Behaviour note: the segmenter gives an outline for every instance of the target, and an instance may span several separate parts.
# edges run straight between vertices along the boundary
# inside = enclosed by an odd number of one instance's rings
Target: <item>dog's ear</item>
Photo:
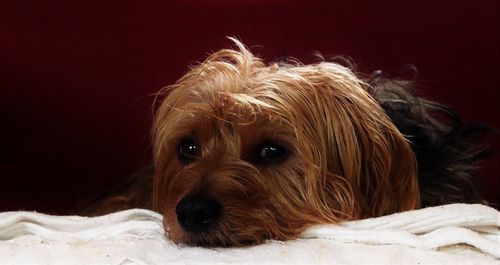
[[[299,68],[288,71],[296,71],[306,83],[297,85],[291,81],[286,84],[281,91],[281,95],[294,111],[292,124],[298,139],[298,150],[306,163],[305,176],[306,197],[316,214],[323,216],[328,220],[349,219],[377,216],[419,208],[419,191],[416,158],[410,144],[391,121],[382,108],[365,89],[365,85],[349,70],[339,65],[330,63],[321,63],[307,69]]]
[[[335,87],[333,93],[334,99],[330,108],[333,122],[325,125],[331,133],[329,141],[332,145],[329,162],[336,164],[327,167],[335,170],[335,174],[339,174],[347,181],[352,193],[353,217],[357,218],[379,216],[418,208],[420,203],[416,158],[410,144],[386,115],[380,106],[363,88],[361,84],[353,83],[344,87]]]
[[[418,182],[416,158],[409,143],[404,137],[390,121],[384,121],[378,126],[381,126],[380,135],[368,135],[358,136],[361,138],[368,138],[361,141],[365,143],[361,148],[362,156],[362,173],[359,185],[360,190],[358,194],[363,197],[358,200],[364,204],[360,205],[364,215],[373,216],[379,216],[397,212],[415,209],[419,207],[420,203],[420,195]]]

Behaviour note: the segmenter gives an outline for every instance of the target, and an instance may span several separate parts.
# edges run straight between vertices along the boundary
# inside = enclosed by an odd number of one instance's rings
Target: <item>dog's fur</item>
[[[482,202],[477,183],[476,163],[482,153],[472,145],[480,129],[462,123],[450,108],[412,95],[412,81],[385,78],[380,72],[364,79],[354,75],[353,70],[336,63],[323,61],[309,65],[282,63],[265,64],[238,41],[233,39],[238,48],[221,50],[193,68],[175,84],[161,91],[160,95],[166,95],[156,114],[153,129],[154,175],[152,184],[148,174],[135,179],[143,179],[141,188],[130,185],[123,189],[127,195],[109,200],[90,212],[99,214],[128,207],[148,207],[143,202],[149,196],[143,194],[152,185],[152,208],[164,215],[164,225],[167,236],[176,242],[204,246],[236,246],[260,243],[267,239],[285,240],[294,238],[310,225],[379,216],[429,206],[457,202]],[[202,231],[187,231],[179,222],[178,206],[183,198],[194,197],[210,198],[220,204],[221,212],[209,228]],[[263,159],[262,150],[268,146],[277,146],[284,150],[279,159]],[[178,151],[186,140],[196,145],[196,152],[187,160]]]

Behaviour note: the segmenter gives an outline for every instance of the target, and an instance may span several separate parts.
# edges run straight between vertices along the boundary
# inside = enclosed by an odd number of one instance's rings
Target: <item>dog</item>
[[[210,247],[228,247],[260,244],[269,239],[282,240],[293,239],[310,226],[379,216],[431,206],[457,202],[482,203],[477,174],[477,164],[484,152],[474,144],[484,129],[462,122],[451,108],[413,95],[413,80],[386,78],[380,71],[364,78],[348,65],[323,60],[307,66],[295,61],[266,64],[252,53],[238,40],[231,38],[237,48],[221,50],[212,54],[203,62],[191,69],[174,84],[158,92],[158,98],[164,97],[156,112],[152,131],[154,165],[119,190],[120,195],[106,200],[90,211],[97,214],[133,207],[151,208],[164,215],[165,236],[177,243]]]

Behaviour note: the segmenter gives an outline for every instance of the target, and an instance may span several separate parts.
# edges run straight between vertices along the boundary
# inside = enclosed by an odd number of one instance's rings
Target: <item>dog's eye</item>
[[[178,157],[180,161],[186,164],[187,164],[193,161],[196,157],[198,153],[198,146],[194,139],[190,138],[185,138],[187,139],[182,140],[180,144],[179,143],[178,153]]]
[[[288,154],[288,150],[284,147],[278,144],[265,144],[261,146],[261,147],[258,154],[259,160],[266,162],[281,162]]]

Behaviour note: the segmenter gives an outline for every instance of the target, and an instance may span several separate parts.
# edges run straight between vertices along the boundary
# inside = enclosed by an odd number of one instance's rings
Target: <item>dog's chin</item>
[[[263,243],[267,240],[272,239],[284,239],[278,225],[273,221],[268,218],[255,218],[255,216],[261,217],[265,216],[262,212],[252,215],[252,211],[250,210],[245,212],[241,211],[238,217],[230,217],[229,215],[222,217],[220,221],[213,225],[205,231],[195,232],[186,231],[176,220],[175,214],[167,213],[164,220],[165,234],[167,238],[178,244],[191,246],[214,247],[235,247],[255,245]]]
[[[205,247],[212,248],[221,248],[236,247],[256,245],[262,243],[266,240],[263,236],[262,240],[251,240],[235,237],[237,236],[229,236],[223,237],[215,236],[210,233],[202,233],[198,234],[186,233],[180,238],[171,238],[171,240],[177,244],[191,246]]]
[[[180,228],[173,227],[166,227],[166,234],[168,238],[177,244],[192,246],[211,247],[231,247],[246,246],[260,244],[269,239],[274,237],[265,232],[248,235],[241,234],[236,231],[224,231],[223,229],[216,227],[212,228],[210,231],[194,233],[185,231]],[[254,228],[256,229],[262,230],[256,227]]]

